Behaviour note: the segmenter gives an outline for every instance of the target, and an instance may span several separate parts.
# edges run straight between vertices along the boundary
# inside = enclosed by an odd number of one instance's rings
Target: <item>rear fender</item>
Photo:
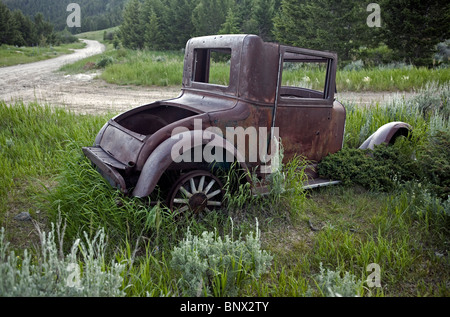
[[[239,162],[243,169],[247,171],[247,166],[242,156],[233,145],[220,135],[206,130],[192,130],[176,134],[162,142],[150,155],[144,165],[136,186],[132,194],[133,196],[142,198],[150,195],[155,188],[162,175],[173,162],[179,162],[184,153],[197,147],[205,145],[212,146],[223,149],[223,153]],[[185,151],[180,153],[179,149]]]
[[[391,122],[382,126],[366,140],[363,143],[358,149],[369,149],[373,150],[375,145],[386,144],[393,144],[398,136],[408,136],[412,128],[409,124],[402,122]]]

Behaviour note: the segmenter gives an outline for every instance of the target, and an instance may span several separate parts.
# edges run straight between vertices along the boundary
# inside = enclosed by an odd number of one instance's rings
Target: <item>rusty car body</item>
[[[153,193],[156,187],[166,189],[167,204],[173,209],[201,211],[222,206],[223,186],[210,163],[205,160],[182,160],[176,159],[188,153],[191,158],[196,149],[203,149],[208,145],[220,150],[228,159],[221,162],[221,166],[229,167],[230,158],[238,162],[241,168],[254,174],[261,181],[268,175],[260,169],[269,163],[262,155],[250,160],[253,149],[249,146],[239,149],[232,140],[219,132],[241,127],[240,132],[248,133],[253,126],[261,135],[258,151],[269,151],[275,142],[274,127],[283,147],[283,161],[287,162],[296,155],[305,157],[313,166],[327,155],[339,151],[343,145],[346,114],[344,106],[335,99],[337,58],[335,53],[300,48],[265,42],[257,35],[216,35],[189,39],[186,45],[181,93],[174,99],[158,101],[132,109],[116,116],[106,123],[97,135],[93,146],[82,148],[85,154],[112,185],[126,194],[138,197],[147,197]],[[391,142],[398,136],[407,134],[410,127],[407,123],[397,122],[381,127],[362,147]],[[216,60],[225,61],[228,76],[226,82],[216,78],[213,69],[217,65]],[[330,180],[320,180],[311,167],[309,183],[304,185],[311,187],[330,184]],[[313,81],[301,71],[313,68],[321,74]],[[252,183],[255,190],[263,190],[263,182]]]

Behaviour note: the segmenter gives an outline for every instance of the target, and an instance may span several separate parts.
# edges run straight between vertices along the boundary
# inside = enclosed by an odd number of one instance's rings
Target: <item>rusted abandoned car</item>
[[[295,155],[305,157],[312,167],[328,154],[339,151],[343,144],[346,114],[344,106],[335,99],[337,56],[333,53],[306,49],[265,42],[256,35],[221,35],[194,38],[189,40],[186,45],[181,93],[177,98],[150,103],[125,112],[109,120],[98,133],[93,146],[82,148],[85,154],[112,185],[126,194],[138,197],[148,197],[158,188],[163,193],[169,207],[183,212],[189,209],[197,212],[222,207],[223,184],[214,172],[218,166],[223,170],[238,162],[240,168],[251,173],[260,181],[252,183],[254,191],[264,191],[264,179],[275,167],[280,138],[283,150],[283,162],[287,162]],[[391,143],[398,135],[407,135],[410,125],[400,122],[394,122],[382,127],[363,144],[362,148],[372,147],[376,144]],[[311,187],[330,184],[330,180],[321,180],[310,167],[310,180],[305,186]],[[306,75],[305,71],[313,69],[317,75],[314,80]],[[222,77],[218,79],[214,67],[222,67]],[[248,177],[245,181],[252,182],[252,178]],[[223,67],[226,75],[223,81]]]

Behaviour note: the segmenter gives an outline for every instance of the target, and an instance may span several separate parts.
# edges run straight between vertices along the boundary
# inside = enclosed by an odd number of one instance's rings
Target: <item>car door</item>
[[[345,119],[345,111],[342,106],[334,101],[336,66],[337,58],[334,53],[322,52],[292,47],[280,46],[280,58],[277,101],[276,99],[274,126],[278,128],[284,155],[284,163],[296,155],[302,156],[314,163],[319,161],[330,152],[335,152],[342,146],[343,130]]]

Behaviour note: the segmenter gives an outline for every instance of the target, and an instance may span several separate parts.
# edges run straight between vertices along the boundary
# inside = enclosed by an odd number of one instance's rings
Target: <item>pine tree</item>
[[[184,48],[187,41],[191,38],[194,33],[194,26],[192,18],[193,12],[200,0],[169,0],[170,6],[169,5],[170,11],[168,14],[169,18],[169,23],[168,28],[170,45],[172,49],[177,49]]]
[[[144,35],[145,33],[144,26],[141,22],[141,3],[137,0],[131,0],[127,5],[124,10],[123,18],[123,22],[120,27],[120,34],[122,41],[123,46],[128,48],[137,49],[143,49],[145,42]]]
[[[32,46],[33,44],[37,44],[36,36],[36,32],[33,23],[30,18],[25,16],[20,10],[15,10],[12,14],[12,18],[16,24],[16,34],[15,38],[14,45],[23,46]]]
[[[252,18],[257,31],[257,35],[261,36],[264,40],[268,41],[272,39],[273,20],[275,13],[275,0],[255,0],[255,1],[252,13]]]
[[[238,21],[237,17],[235,16],[234,11],[230,8],[228,11],[225,22],[223,23],[221,28],[219,32],[219,34],[239,34],[240,32]]]
[[[192,15],[192,20],[194,27],[194,36],[210,35],[217,34],[225,21],[228,10],[232,6],[232,1],[228,0],[199,0],[199,2],[195,8]]]
[[[391,49],[395,50],[398,57],[408,62],[418,65],[431,65],[433,52],[435,47],[438,43],[450,38],[450,3],[446,0],[433,0],[429,1],[409,0],[384,0],[380,3],[382,16],[382,27],[383,37],[386,43]]]
[[[274,20],[274,37],[279,41],[288,44],[322,50],[328,50],[337,52],[341,60],[346,60],[350,59],[352,54],[367,38],[367,33],[370,29],[366,24],[366,18],[368,13],[365,11],[366,7],[357,0],[344,0],[337,2],[330,0],[283,0],[281,3],[281,8]]]
[[[10,11],[0,0],[0,44],[9,44],[11,41],[13,34],[14,30],[14,26]]]
[[[43,46],[54,43],[56,39],[53,30],[53,25],[48,21],[46,21],[42,13],[38,12],[34,17],[34,26],[38,43]]]
[[[159,21],[159,20],[154,10],[151,10],[148,22],[146,25],[145,32],[145,46],[150,49],[155,50],[161,49],[162,43],[162,38],[163,38],[160,32]]]

